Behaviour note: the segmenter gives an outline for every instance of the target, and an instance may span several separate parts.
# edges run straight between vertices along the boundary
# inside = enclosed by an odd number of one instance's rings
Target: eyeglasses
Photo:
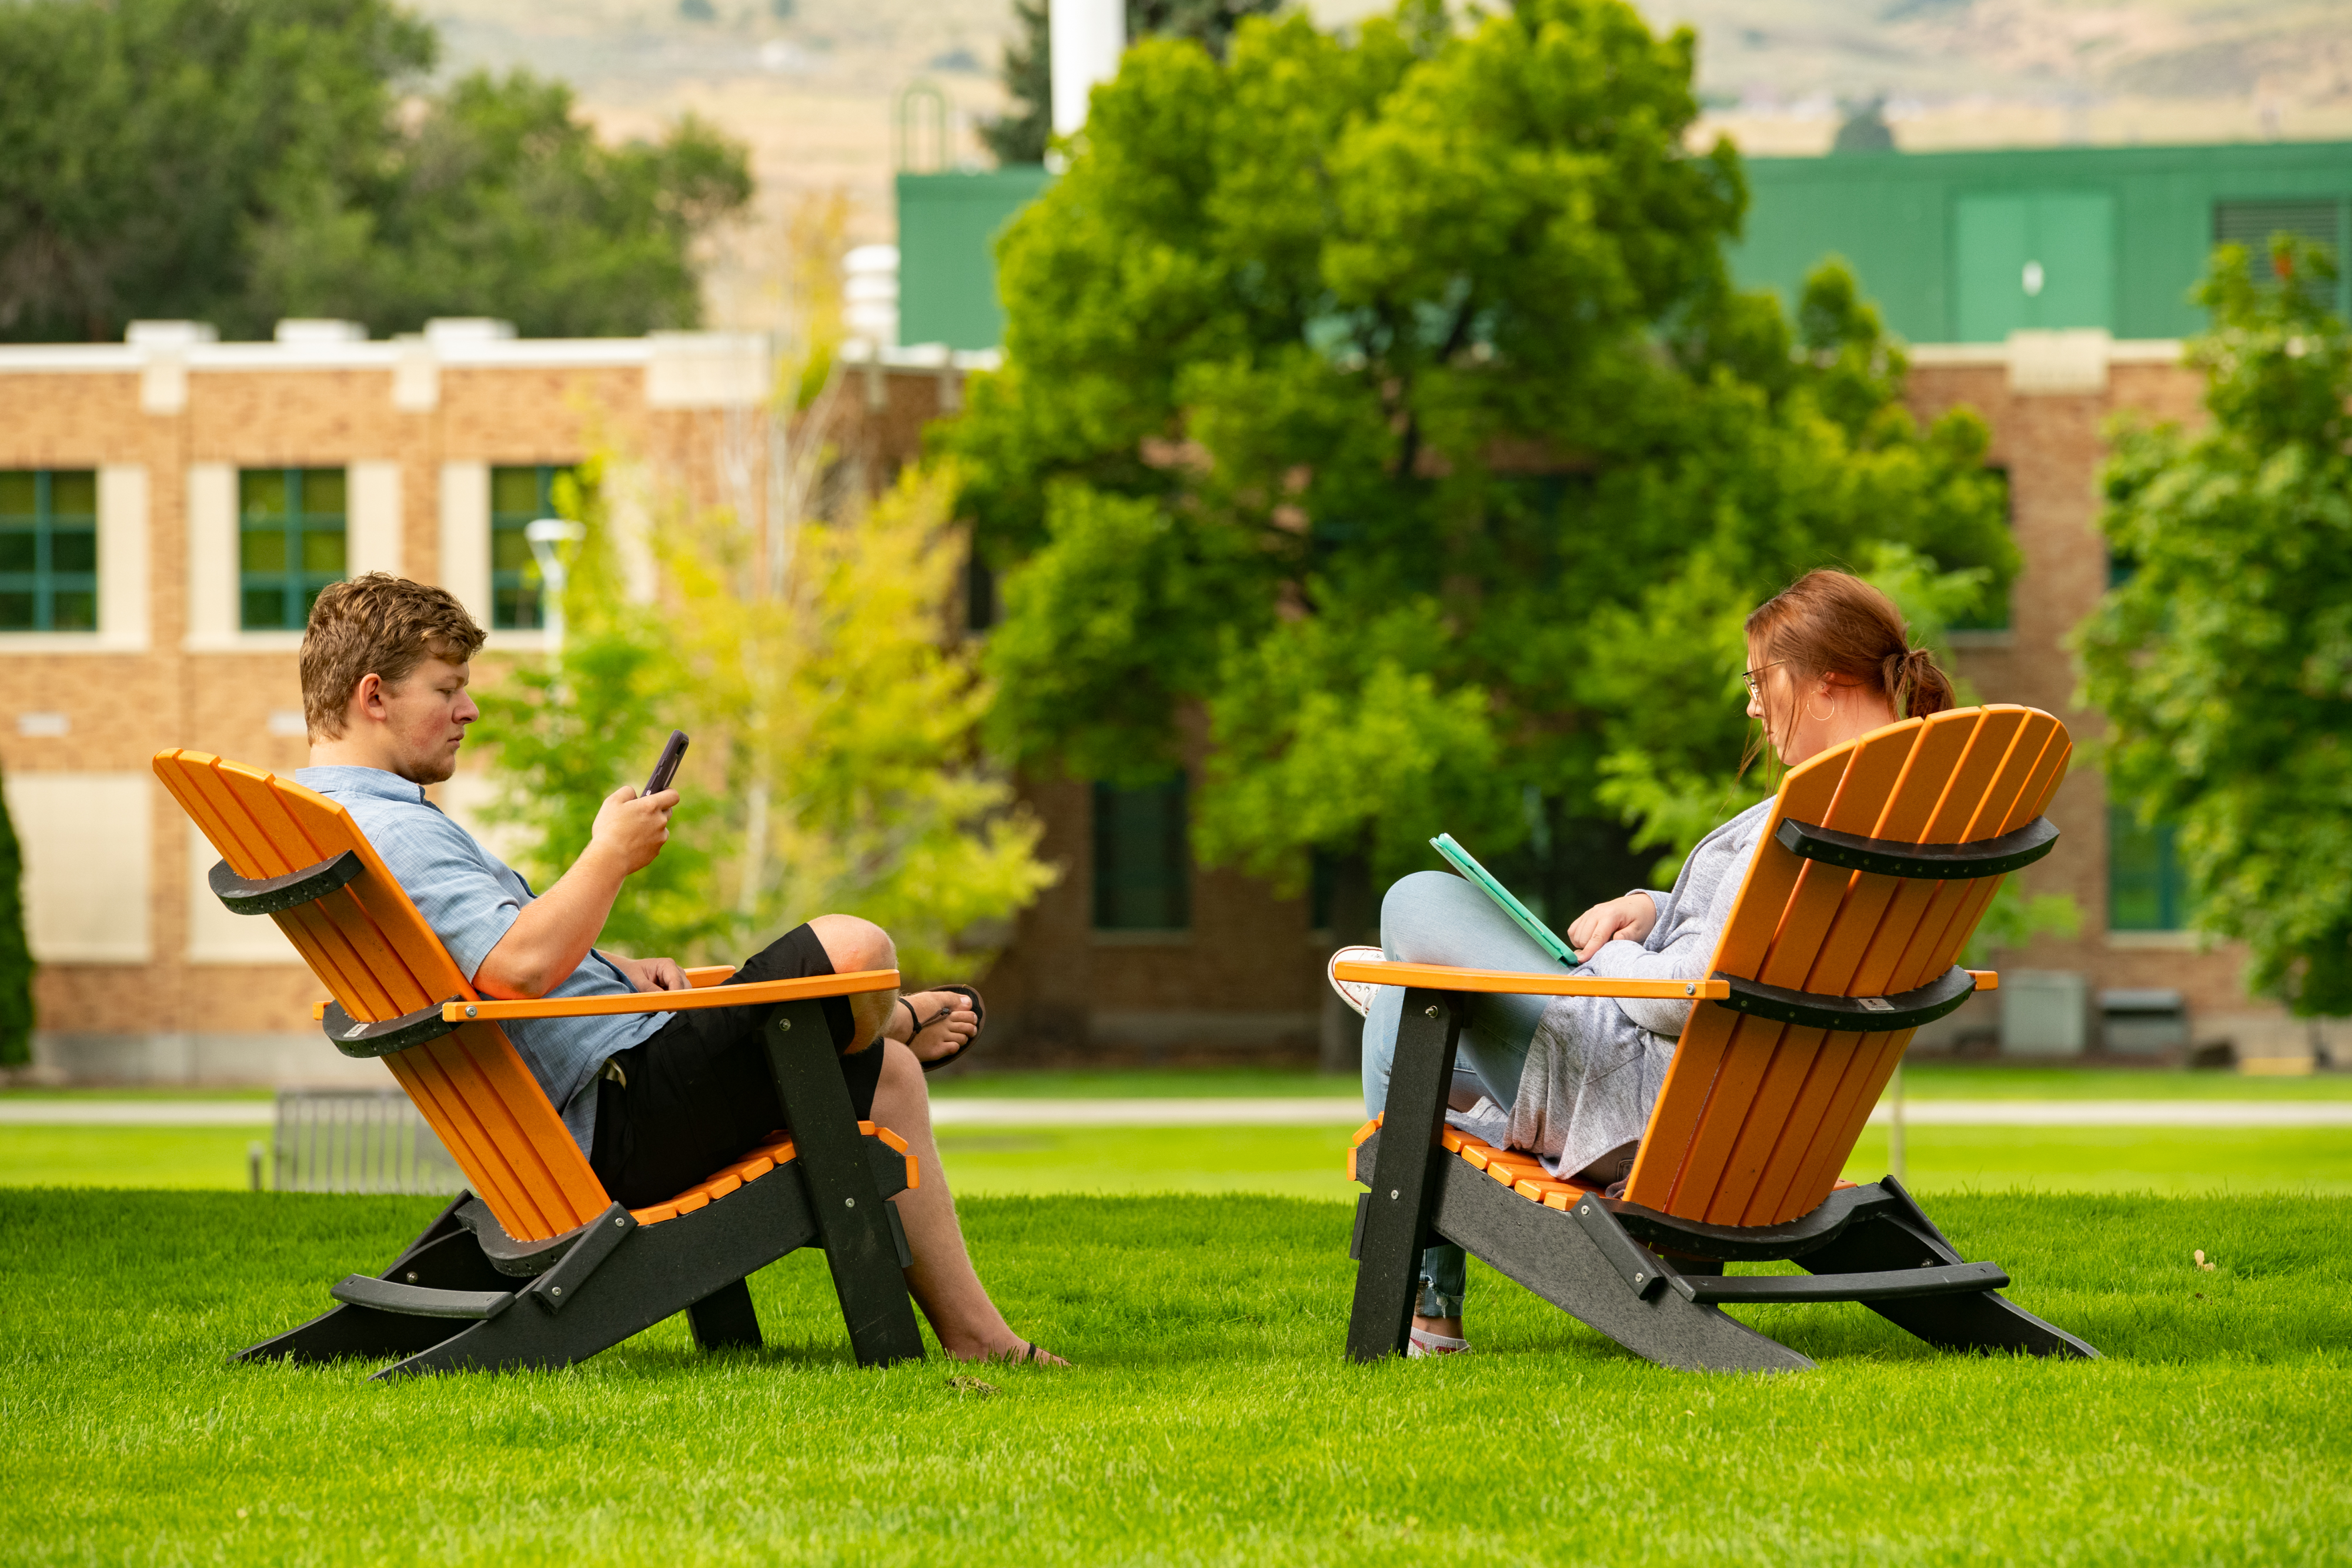
[[[1760,700],[1760,674],[1764,671],[1780,664],[1786,661],[1772,661],[1764,665],[1743,671],[1743,679],[1751,698]]]

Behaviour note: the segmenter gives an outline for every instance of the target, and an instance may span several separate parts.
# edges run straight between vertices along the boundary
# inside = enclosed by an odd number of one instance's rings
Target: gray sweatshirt
[[[1555,1173],[1579,1172],[1613,1154],[1625,1155],[1643,1134],[1692,1003],[1684,1000],[1560,997],[1549,1000],[1533,1034],[1517,1094],[1505,1117],[1501,1141],[1544,1155]],[[1691,852],[1670,893],[1647,892],[1657,906],[1657,919],[1644,941],[1607,942],[1574,972],[1581,975],[1686,980],[1704,977],[1758,844],[1770,807],[1768,800],[1741,813],[1708,835]],[[1618,1168],[1602,1173],[1604,1179],[1624,1174]]]
[[[1704,977],[1762,833],[1772,803],[1768,800],[1749,808],[1709,833],[1690,852],[1670,893],[1642,889],[1656,904],[1657,920],[1643,943],[1619,939],[1603,945],[1579,971],[1611,977],[1687,980]],[[1618,998],[1618,1007],[1644,1030],[1671,1039],[1678,1037],[1692,1009],[1689,1001],[1654,998]]]

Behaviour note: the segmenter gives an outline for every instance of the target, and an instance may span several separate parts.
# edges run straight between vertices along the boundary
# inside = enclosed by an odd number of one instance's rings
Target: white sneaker
[[[1333,967],[1342,960],[1371,962],[1385,962],[1386,955],[1381,948],[1365,946],[1354,946],[1342,948],[1334,953],[1327,965],[1327,979],[1342,1000],[1360,1017],[1366,1017],[1377,988],[1370,984],[1339,979],[1333,972]]]
[[[1410,1331],[1408,1345],[1405,1354],[1408,1358],[1423,1358],[1467,1353],[1472,1349],[1466,1338],[1455,1338],[1441,1335],[1416,1328]]]

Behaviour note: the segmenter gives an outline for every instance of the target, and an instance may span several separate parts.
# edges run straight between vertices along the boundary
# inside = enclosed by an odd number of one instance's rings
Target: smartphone
[[[670,788],[674,777],[689,743],[685,732],[673,730],[642,793],[641,798],[657,793]]]

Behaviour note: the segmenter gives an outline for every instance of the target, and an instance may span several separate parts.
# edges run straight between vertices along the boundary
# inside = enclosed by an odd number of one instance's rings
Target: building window
[[[2108,824],[2108,929],[2112,931],[2175,931],[2187,928],[2189,910],[2187,878],[2176,852],[2175,829],[2170,823],[2143,824],[2132,810],[2110,806]]]
[[[347,476],[342,468],[244,469],[239,476],[240,625],[246,631],[302,630],[319,592],[346,575]]]
[[[1128,790],[1097,782],[1093,790],[1093,924],[1097,930],[1184,930],[1190,927],[1190,862],[1186,826],[1186,779],[1180,774],[1167,781]]]
[[[2213,244],[2237,244],[2246,249],[2249,273],[2259,285],[2275,283],[2270,254],[2271,240],[2281,231],[2321,246],[2336,262],[2340,273],[2345,248],[2346,204],[2331,198],[2218,202],[2213,205]],[[2347,280],[2341,277],[2331,281],[2313,276],[2297,281],[2323,307],[2344,309]]]
[[[0,632],[97,632],[97,480],[94,471],[0,471]]]
[[[539,630],[544,626],[541,580],[524,533],[533,520],[572,515],[558,509],[556,493],[559,482],[574,475],[570,465],[498,466],[491,470],[491,625],[493,630]]]
[[[1948,624],[1948,632],[2007,632],[2011,627],[2011,584]],[[2005,467],[1994,465],[1986,467],[1985,473],[1999,486],[2004,524],[2013,538],[2015,533],[2015,509],[2010,473]]]

